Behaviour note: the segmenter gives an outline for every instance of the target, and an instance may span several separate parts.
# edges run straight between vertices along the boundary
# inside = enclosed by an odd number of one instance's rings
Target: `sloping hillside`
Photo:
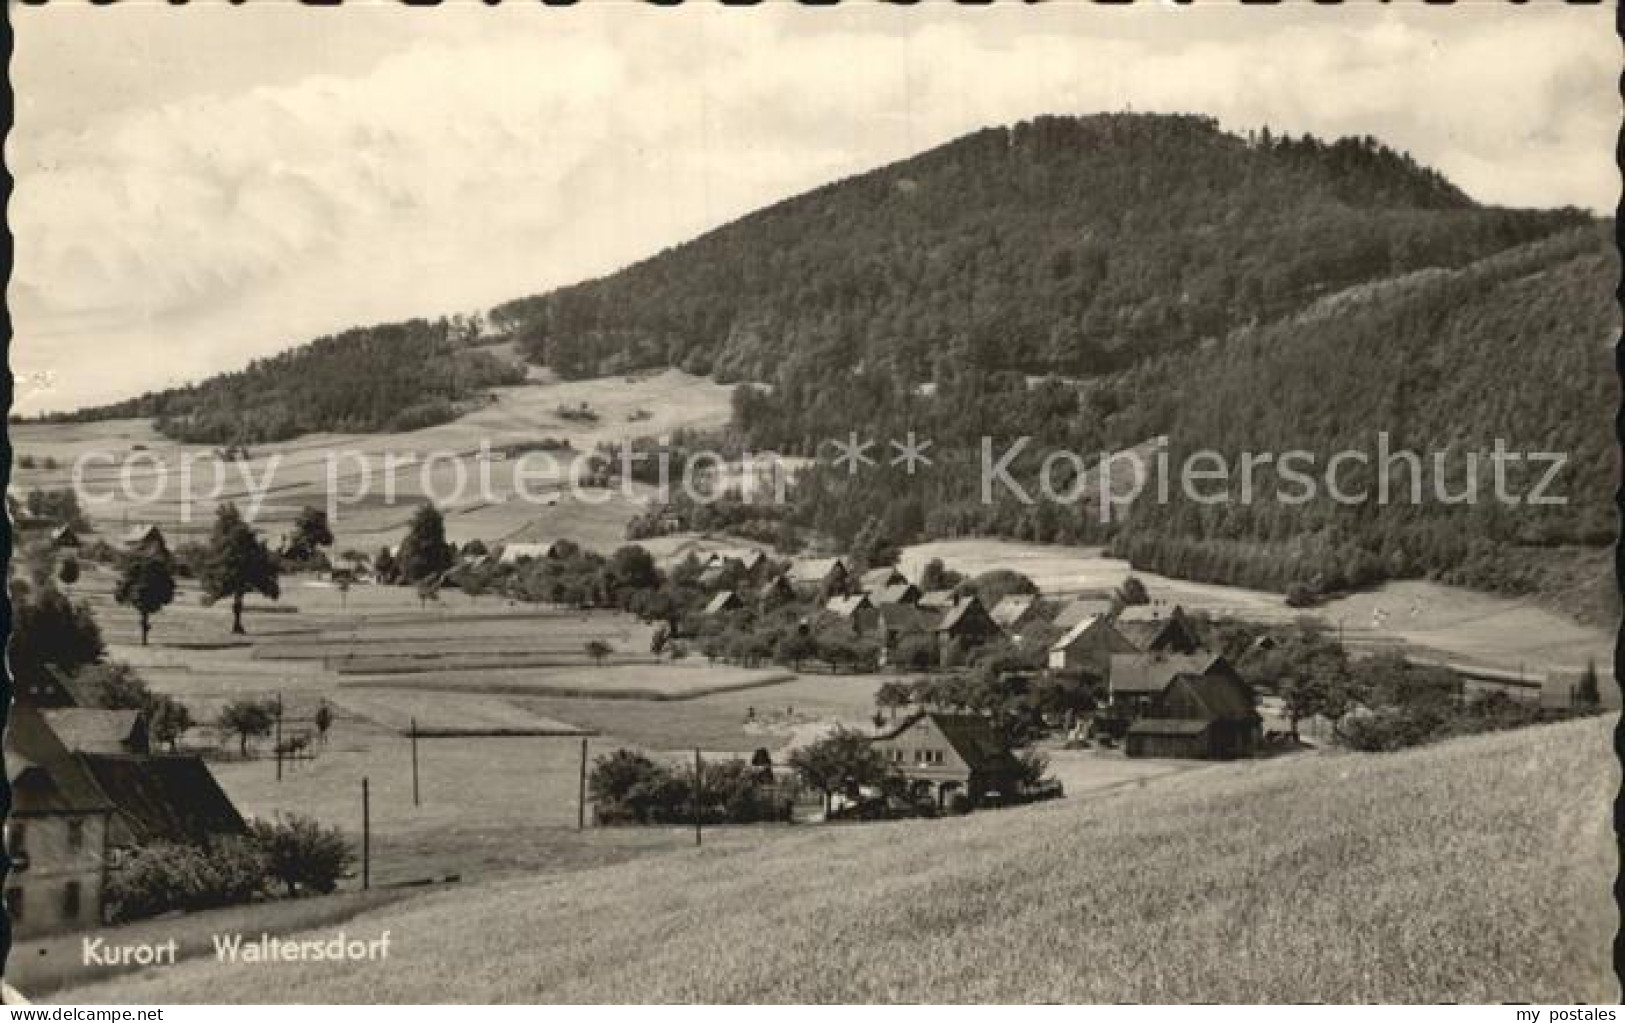
[[[1446,582],[1514,593],[1548,589],[1547,568],[1555,563],[1593,566],[1556,582],[1573,585],[1592,572],[1605,591],[1613,588],[1592,560],[1561,548],[1606,548],[1617,530],[1611,496],[1618,477],[1617,448],[1609,424],[1620,399],[1612,352],[1621,327],[1614,289],[1620,271],[1610,238],[1589,229],[1537,243],[1459,270],[1400,280],[1302,316],[1244,332],[1187,359],[1158,361],[1116,384],[1118,394],[1145,396],[1116,426],[1128,436],[1168,434],[1174,464],[1198,448],[1217,451],[1237,465],[1243,452],[1312,451],[1318,476],[1336,451],[1359,452],[1366,463],[1346,462],[1338,477],[1344,493],[1368,493],[1368,500],[1339,504],[1325,487],[1309,502],[1276,501],[1276,487],[1260,486],[1260,501],[1204,509],[1181,493],[1137,507],[1115,549],[1141,566],[1183,577],[1283,590],[1296,583],[1333,591],[1387,577],[1429,574]],[[1492,456],[1497,443],[1521,457],[1504,472],[1511,503],[1496,497]],[[1562,464],[1545,483],[1549,460],[1521,460],[1526,453],[1560,453]],[[1378,469],[1387,458],[1390,466],[1386,500]],[[1421,457],[1413,468],[1392,453],[1407,451]]]
[[[235,970],[200,961],[144,977],[65,992],[66,1001],[721,1001],[1005,1001],[1022,1002],[1201,1001],[1602,1002],[1619,997],[1606,953],[1617,923],[1610,890],[1616,867],[1609,808],[1617,787],[1608,718],[1461,740],[1410,753],[1381,756],[1332,755],[1213,767],[1099,797],[941,821],[809,830],[745,850],[719,835],[703,850],[546,880],[519,882],[431,897],[361,916],[346,926],[353,936],[392,931],[392,957],[383,965],[307,965]]]
[[[213,444],[277,442],[316,432],[375,433],[409,431],[451,420],[481,403],[490,387],[525,382],[527,371],[497,348],[476,346],[478,326],[460,319],[418,320],[353,329],[255,361],[241,371],[221,374],[188,386],[148,394],[108,406],[40,417],[45,422],[80,422],[122,418],[151,418],[159,432],[180,442]]]

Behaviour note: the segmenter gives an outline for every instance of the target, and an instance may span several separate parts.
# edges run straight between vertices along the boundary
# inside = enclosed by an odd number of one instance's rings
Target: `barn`
[[[1183,673],[1176,675],[1165,690],[1154,700],[1147,714],[1134,722],[1127,732],[1126,751],[1129,756],[1217,760],[1235,759],[1252,755],[1260,743],[1261,723],[1251,688],[1231,672],[1203,674]]]

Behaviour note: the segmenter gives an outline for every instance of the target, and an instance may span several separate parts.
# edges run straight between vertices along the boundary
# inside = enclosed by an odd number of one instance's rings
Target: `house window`
[[[5,846],[8,856],[14,859],[26,858],[26,828],[24,823],[20,821],[7,822],[5,830]]]
[[[5,907],[10,920],[14,923],[21,922],[23,918],[24,902],[24,891],[20,888],[10,888],[5,890]]]
[[[63,915],[66,920],[77,920],[81,911],[81,882],[72,881],[65,884],[63,892]]]
[[[67,842],[70,850],[79,851],[84,848],[85,834],[84,820],[74,819],[68,822]]]

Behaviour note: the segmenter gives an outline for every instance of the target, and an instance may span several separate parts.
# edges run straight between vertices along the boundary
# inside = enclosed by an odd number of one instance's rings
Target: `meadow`
[[[71,485],[74,460],[91,453],[115,458],[88,463],[82,477],[90,493],[109,497],[86,506],[94,521],[115,536],[129,522],[157,522],[173,539],[206,534],[217,501],[234,500],[245,507],[251,499],[249,481],[269,481],[256,521],[271,536],[288,527],[303,504],[326,508],[330,495],[338,504],[336,550],[354,546],[369,553],[398,541],[415,506],[430,495],[441,495],[448,536],[454,541],[569,538],[593,548],[611,549],[623,542],[625,523],[645,509],[643,490],[572,496],[559,477],[528,472],[524,488],[535,500],[516,500],[517,484],[501,462],[482,464],[478,454],[484,441],[494,450],[547,438],[568,442],[571,452],[590,452],[600,443],[723,426],[728,418],[730,387],[676,371],[563,382],[541,372],[524,385],[494,389],[494,400],[450,423],[401,434],[314,434],[283,443],[254,446],[250,461],[227,466],[217,488],[209,460],[199,462],[194,473],[195,508],[184,503],[178,467],[182,455],[205,459],[211,447],[180,444],[161,436],[144,419],[75,424],[19,424],[10,429],[16,456],[30,456],[34,468],[15,467],[12,486],[18,491]],[[404,465],[394,473],[386,501],[385,454],[423,458],[432,453],[447,453],[424,473],[422,464]],[[558,411],[585,403],[598,414],[593,422],[561,417]],[[493,482],[488,495],[480,492],[481,468],[489,468]],[[167,462],[167,476],[153,460]]]
[[[503,881],[363,913],[352,930],[392,929],[397,944],[388,963],[363,967],[306,963],[224,979],[219,967],[200,962],[61,993],[70,1002],[319,1001],[784,1002],[1611,1002],[1620,996],[1607,953],[1618,919],[1610,893],[1616,863],[1609,807],[1620,782],[1611,757],[1613,716],[1458,740],[1394,755],[1335,754],[1237,764],[1166,776],[1098,795],[963,818],[790,831],[767,845],[735,832],[705,846],[575,874],[567,886],[544,878]]]

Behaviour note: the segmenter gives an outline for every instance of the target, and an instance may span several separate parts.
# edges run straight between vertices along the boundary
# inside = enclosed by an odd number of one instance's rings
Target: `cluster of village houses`
[[[1052,636],[1045,671],[1104,684],[1107,714],[1128,724],[1122,743],[1129,757],[1228,759],[1252,755],[1262,742],[1256,694],[1223,657],[1204,648],[1182,609],[1159,602],[1122,607],[1107,594],[1073,598],[1049,617],[1037,595],[1011,595],[986,608],[975,594],[951,590],[923,591],[893,567],[854,573],[845,558],[799,558],[780,565],[753,548],[708,552],[702,559],[700,586],[714,591],[703,612],[714,619],[777,598],[819,603],[819,626],[835,625],[875,642],[886,667],[906,637],[926,637],[945,661],[950,649],[965,651],[1045,622]],[[51,678],[18,686],[3,749],[13,802],[4,832],[11,865],[3,893],[16,938],[96,926],[102,922],[104,886],[130,850],[155,842],[197,843],[247,832],[245,822],[199,756],[153,751],[141,711],[102,708],[71,679]],[[943,803],[958,793],[975,803],[1011,791],[1022,765],[985,717],[920,709],[873,735],[871,740],[914,791]],[[508,565],[557,555],[555,543],[517,543],[504,546],[485,560]],[[167,551],[161,529],[143,524],[123,531],[126,551]],[[50,531],[52,545],[69,551],[82,543],[70,526]]]
[[[1261,721],[1253,691],[1223,656],[1205,649],[1181,607],[1158,602],[1123,607],[1108,594],[1073,598],[1049,618],[1037,594],[1011,594],[987,608],[975,594],[954,590],[923,591],[893,566],[854,573],[843,558],[799,558],[761,584],[758,599],[773,593],[824,594],[820,623],[838,622],[854,636],[872,639],[878,646],[881,666],[894,666],[899,645],[909,636],[929,637],[946,663],[950,649],[971,650],[1004,636],[1019,641],[1024,630],[1041,622],[1057,637],[1049,646],[1045,670],[1055,675],[1102,683],[1111,715],[1130,722],[1123,745],[1130,756],[1226,759],[1251,755],[1261,742]],[[974,716],[921,713],[876,739],[905,775],[970,784],[969,776],[991,759],[1008,764],[985,721]],[[700,582],[725,577],[750,579],[767,569],[767,559],[756,551],[723,551],[710,554]],[[723,616],[747,605],[738,590],[716,592],[705,611]]]

